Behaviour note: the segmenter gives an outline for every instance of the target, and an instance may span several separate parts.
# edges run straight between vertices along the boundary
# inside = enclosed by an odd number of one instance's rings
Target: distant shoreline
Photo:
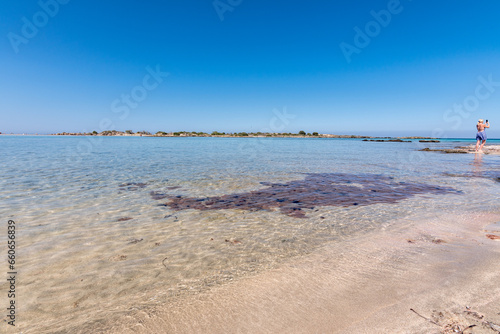
[[[239,135],[239,133],[235,133],[220,135],[205,134],[203,135],[188,133],[179,133],[177,136],[176,133],[156,134],[139,134],[141,133],[128,134],[120,131],[116,131],[116,134],[104,134],[100,133],[96,134],[88,133],[63,133],[50,134],[28,133],[0,133],[0,136],[29,136],[52,137],[64,136],[69,137],[93,137],[97,136],[101,137],[158,137],[177,138],[182,137],[186,138],[188,137],[192,138],[196,137],[205,138],[306,138],[319,138],[342,139],[368,139],[364,141],[373,141],[389,141],[410,140],[410,139],[431,141],[432,140],[476,140],[472,137],[459,137],[447,138],[416,136],[375,136],[353,135],[320,134],[316,135],[282,134],[284,133],[266,134],[262,134],[258,135],[254,133],[249,133],[246,135]],[[500,138],[488,138],[488,140],[500,140]]]
[[[364,139],[439,139],[433,137],[413,136],[401,137],[379,136],[347,135],[325,134],[320,134],[316,132],[310,133],[300,132],[295,134],[293,133],[260,133],[262,132],[252,133],[243,132],[235,133],[220,133],[216,131],[211,133],[195,132],[188,132],[184,131],[176,132],[162,132],[160,131],[154,134],[144,131],[134,133],[131,131],[126,132],[111,130],[113,131],[104,131],[100,133],[95,132],[89,133],[72,133],[66,132],[51,134],[30,134],[24,133],[20,134],[8,133],[0,133],[0,136],[94,136],[117,137],[208,137],[231,138],[341,138]]]

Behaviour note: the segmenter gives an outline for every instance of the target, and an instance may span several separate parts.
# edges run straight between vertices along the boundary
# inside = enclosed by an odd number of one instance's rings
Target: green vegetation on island
[[[236,138],[259,138],[263,137],[270,138],[274,137],[279,138],[355,138],[363,139],[366,141],[378,141],[407,142],[402,139],[421,139],[424,143],[423,139],[435,139],[437,138],[423,137],[380,137],[352,135],[321,134],[317,132],[306,132],[302,130],[297,133],[290,133],[250,132],[238,132],[230,133],[215,131],[209,133],[192,131],[178,131],[172,132],[162,131],[158,131],[154,134],[147,131],[141,131],[135,132],[131,130],[120,131],[116,130],[107,130],[99,133],[96,131],[81,133],[71,133],[65,132],[54,134],[52,135],[85,136],[135,136],[158,137],[213,137]]]
[[[53,134],[53,135],[84,136],[137,136],[160,137],[269,137],[286,137],[309,138],[307,137],[316,138],[374,138],[369,136],[345,135],[325,134],[321,134],[317,132],[307,133],[302,130],[297,133],[287,132],[289,133],[251,132],[238,132],[230,133],[215,131],[210,133],[191,131],[193,132],[185,131],[176,131],[174,132],[158,131],[154,134],[147,131],[134,132],[131,130],[120,131],[116,130],[107,130],[99,133],[96,131],[80,133],[75,133],[65,132]]]

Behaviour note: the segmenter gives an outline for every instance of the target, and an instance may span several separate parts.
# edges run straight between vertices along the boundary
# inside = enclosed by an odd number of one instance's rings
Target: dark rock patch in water
[[[411,140],[392,139],[363,139],[362,141],[379,142],[411,142]]]
[[[485,171],[472,172],[468,172],[460,174],[454,173],[444,173],[444,175],[452,177],[456,177],[475,178],[481,178],[492,179],[493,181],[500,182],[500,171],[490,170],[483,170]]]
[[[419,151],[432,152],[438,152],[449,153],[453,153],[464,154],[469,153],[468,151],[460,149],[436,149],[424,148],[419,150]]]
[[[202,198],[195,198],[164,195],[156,197],[159,199],[166,198],[170,200],[162,205],[177,211],[189,209],[206,210],[239,209],[251,211],[279,209],[281,213],[293,217],[306,218],[304,209],[313,209],[318,206],[363,206],[381,203],[395,203],[418,194],[436,194],[461,193],[451,188],[439,187],[430,185],[404,182],[395,182],[392,177],[369,174],[362,174],[358,175],[338,173],[309,173],[304,180],[298,180],[287,183],[261,183],[268,188],[248,192]]]
[[[151,191],[150,194],[151,198],[155,200],[160,200],[162,199],[171,197],[171,195],[170,195],[155,191]]]
[[[134,183],[124,183],[119,185],[119,190],[126,191],[135,191],[139,189],[145,188],[148,184],[146,183],[138,183],[132,182]]]
[[[160,200],[166,198],[170,198],[173,196],[171,195],[157,191],[151,191],[150,194],[151,198],[155,200]],[[169,186],[171,187],[166,187],[165,190],[175,190],[181,188],[180,186]]]

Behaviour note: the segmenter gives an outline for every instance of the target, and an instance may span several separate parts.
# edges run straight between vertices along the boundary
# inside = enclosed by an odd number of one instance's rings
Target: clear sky
[[[281,132],[316,131],[323,133],[385,135],[413,135],[453,137],[474,137],[477,118],[491,120],[490,138],[500,138],[500,2],[496,0],[474,1],[380,0],[310,0],[306,1],[262,0],[162,0],[140,1],[24,0],[3,2],[0,12],[0,131],[4,133],[40,133],[100,131],[107,129],[160,131],[248,131],[277,130]]]

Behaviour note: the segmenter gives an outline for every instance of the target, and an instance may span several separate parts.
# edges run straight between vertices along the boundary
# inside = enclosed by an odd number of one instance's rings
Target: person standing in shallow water
[[[486,133],[485,132],[485,128],[489,128],[490,126],[488,121],[487,119],[486,124],[484,124],[482,119],[479,119],[477,124],[476,126],[478,133],[477,131],[476,140],[477,140],[476,147],[475,151],[478,152],[482,151],[482,149],[487,139]]]

